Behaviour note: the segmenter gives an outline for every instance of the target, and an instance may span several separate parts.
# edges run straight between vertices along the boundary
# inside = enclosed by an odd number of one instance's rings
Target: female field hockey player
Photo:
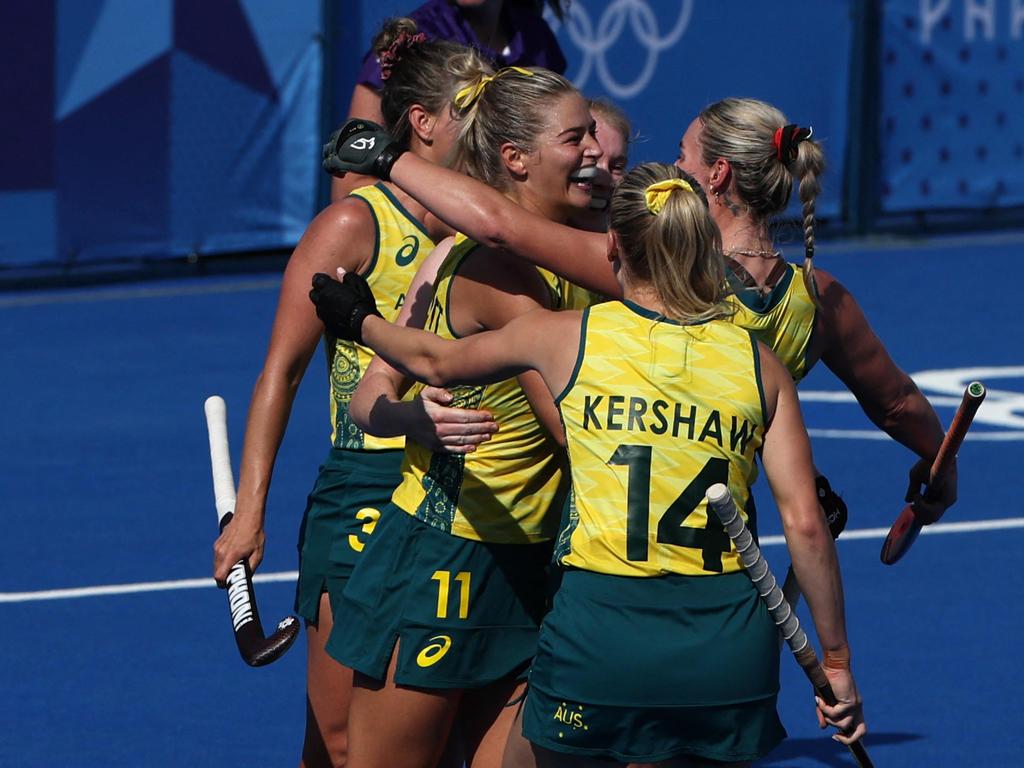
[[[602,150],[602,156],[597,165],[597,172],[592,181],[592,196],[591,203],[587,210],[574,215],[569,222],[571,226],[593,232],[607,232],[608,207],[613,190],[624,177],[628,163],[629,145],[632,139],[632,126],[626,114],[616,105],[606,99],[588,99],[588,108],[595,123],[595,136]]]
[[[332,636],[327,652],[356,672],[350,718],[350,766],[433,766],[456,720],[469,766],[499,766],[515,709],[505,705],[520,694],[525,669],[535,653],[538,628],[546,605],[545,577],[568,487],[564,452],[551,435],[561,432],[552,398],[536,372],[525,372],[485,387],[456,387],[454,405],[487,410],[501,429],[465,457],[441,453],[413,439],[407,440],[402,481],[391,499],[396,510],[385,512],[352,575],[336,614],[347,630]],[[478,81],[456,96],[460,129],[455,156],[462,168],[547,220],[562,221],[590,204],[590,184],[577,178],[601,156],[585,101],[567,79],[544,69],[508,68]],[[498,328],[534,309],[562,309],[571,295],[567,283],[523,261],[457,237],[436,275],[426,328],[444,339],[459,338]],[[353,414],[368,432],[388,432],[387,410],[403,384],[369,373],[353,401]]]
[[[254,570],[263,557],[265,505],[273,467],[296,391],[324,329],[308,305],[307,286],[312,273],[340,265],[364,275],[378,292],[384,316],[396,317],[409,281],[428,253],[450,231],[405,194],[386,183],[363,188],[319,213],[304,234],[286,268],[267,355],[250,403],[235,516],[214,545],[214,576],[221,580],[240,558],[247,558]],[[325,654],[324,646],[334,626],[332,606],[398,480],[403,441],[374,439],[354,426],[347,411],[350,397],[373,354],[364,347],[328,336],[325,340],[331,393],[332,447],[310,495],[299,537],[300,562],[296,606],[307,627],[307,716],[302,761],[305,766],[344,765],[346,749],[346,725],[352,673]],[[447,42],[421,42],[408,22],[390,24],[379,40],[379,48],[390,56],[382,103],[385,119],[402,147],[429,162],[445,162],[456,133],[449,107],[453,94],[467,82],[491,71],[489,65],[470,49]],[[437,450],[470,451],[496,426],[486,413],[441,408],[444,393],[427,392],[421,400],[405,404],[404,429]]]
[[[817,504],[810,447],[791,376],[775,355],[749,331],[731,322],[720,237],[697,181],[673,166],[649,164],[633,169],[613,195],[606,249],[623,298],[578,311],[530,312],[496,331],[453,340],[390,324],[376,315],[371,291],[357,275],[346,275],[342,285],[319,276],[314,281],[318,311],[333,334],[357,338],[413,377],[432,384],[477,384],[536,370],[558,403],[570,459],[573,492],[567,524],[559,537],[557,559],[566,571],[552,610],[545,619],[521,720],[539,766],[595,766],[634,762],[679,766],[718,764],[746,765],[769,752],[785,735],[775,710],[779,661],[777,631],[724,530],[706,506],[705,491],[712,483],[726,483],[751,527],[757,523],[750,491],[757,473],[755,454],[759,452],[781,515],[787,542],[825,653],[824,667],[841,704],[820,708],[824,719],[842,729],[841,742],[859,738],[865,731],[860,699],[850,670],[841,581],[834,546]]]
[[[772,245],[769,228],[773,217],[784,212],[796,181],[803,204],[806,253],[814,254],[814,205],[823,168],[822,150],[806,131],[787,123],[785,116],[772,106],[755,100],[725,99],[706,108],[687,128],[676,164],[693,173],[709,195],[711,214],[723,233],[724,248],[731,261],[730,280],[740,288],[731,300],[737,309],[735,321],[751,328],[774,349],[797,380],[821,360],[848,386],[872,422],[921,458],[912,468],[907,496],[924,522],[937,520],[956,499],[956,466],[930,489],[937,496],[926,499],[919,491],[944,434],[935,411],[910,378],[894,363],[851,293],[828,273],[811,268],[807,258],[802,281]],[[391,155],[390,178],[448,223],[491,247],[507,250],[566,277],[584,288],[608,295],[622,295],[603,255],[603,238],[543,221],[469,178],[456,178],[417,160]],[[370,153],[347,149],[362,133],[353,132],[335,170],[364,172]],[[821,476],[819,494],[826,513],[845,513],[845,507]]]

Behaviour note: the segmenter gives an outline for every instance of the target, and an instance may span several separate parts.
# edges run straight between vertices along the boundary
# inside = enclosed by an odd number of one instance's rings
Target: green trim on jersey
[[[818,300],[816,285],[811,293],[800,276],[800,266],[788,263],[786,272],[768,295],[762,295],[758,290],[744,286],[733,273],[729,272],[728,279],[733,291],[726,299],[736,310],[731,322],[752,332],[777,355],[795,381],[799,382],[809,370],[809,356],[817,325]]]
[[[416,228],[429,240],[431,236],[422,223],[412,215],[389,189],[385,186],[383,182],[379,182],[372,186],[379,189],[397,211],[407,218],[410,223]]]
[[[393,321],[397,318],[412,278],[434,246],[422,225],[401,205],[390,190],[379,183],[354,190],[348,197],[361,200],[368,206],[375,225],[374,250],[367,267],[362,273],[373,290],[378,310],[384,319]],[[372,451],[401,449],[405,442],[403,437],[381,438],[365,433],[350,419],[349,408],[351,398],[363,375],[375,355],[371,349],[362,345],[325,336],[329,378],[332,427],[332,444],[339,449]]]
[[[582,310],[582,320],[581,324],[577,355],[573,370],[566,385],[562,390],[554,399],[555,406],[559,405],[562,400],[565,396],[574,386],[583,362],[586,344],[586,334],[588,323],[590,307],[587,307]]]

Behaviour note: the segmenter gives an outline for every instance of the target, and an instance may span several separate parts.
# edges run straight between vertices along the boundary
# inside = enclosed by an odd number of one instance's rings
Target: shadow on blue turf
[[[808,760],[813,760],[819,765],[840,768],[855,765],[852,755],[844,746],[839,744],[823,733],[821,738],[803,738],[787,739],[765,759],[756,763],[757,768],[770,768],[791,765],[794,760],[802,760],[804,765]],[[873,747],[888,745],[899,745],[923,739],[922,735],[907,733],[872,733],[865,738],[865,745],[870,755]]]

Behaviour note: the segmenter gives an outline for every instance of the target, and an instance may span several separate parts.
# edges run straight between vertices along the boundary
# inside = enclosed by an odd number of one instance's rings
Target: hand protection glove
[[[397,145],[396,141],[385,129],[373,122],[361,119],[352,119],[332,134],[329,140],[323,147],[322,161],[324,170],[333,176],[343,176],[349,172],[372,176],[385,181],[389,180],[391,169],[394,163],[405,150]]]
[[[339,339],[363,343],[361,330],[363,321],[370,314],[380,317],[372,292],[364,277],[354,272],[346,272],[341,283],[322,273],[314,274],[312,281],[312,289],[309,295],[316,308],[316,314],[323,322],[328,333]]]

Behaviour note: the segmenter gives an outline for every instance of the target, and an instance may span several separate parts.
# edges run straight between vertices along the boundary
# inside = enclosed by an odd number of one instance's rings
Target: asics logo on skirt
[[[424,668],[434,665],[444,657],[452,645],[452,638],[446,635],[439,635],[430,638],[430,643],[420,651],[416,658],[417,665]]]

